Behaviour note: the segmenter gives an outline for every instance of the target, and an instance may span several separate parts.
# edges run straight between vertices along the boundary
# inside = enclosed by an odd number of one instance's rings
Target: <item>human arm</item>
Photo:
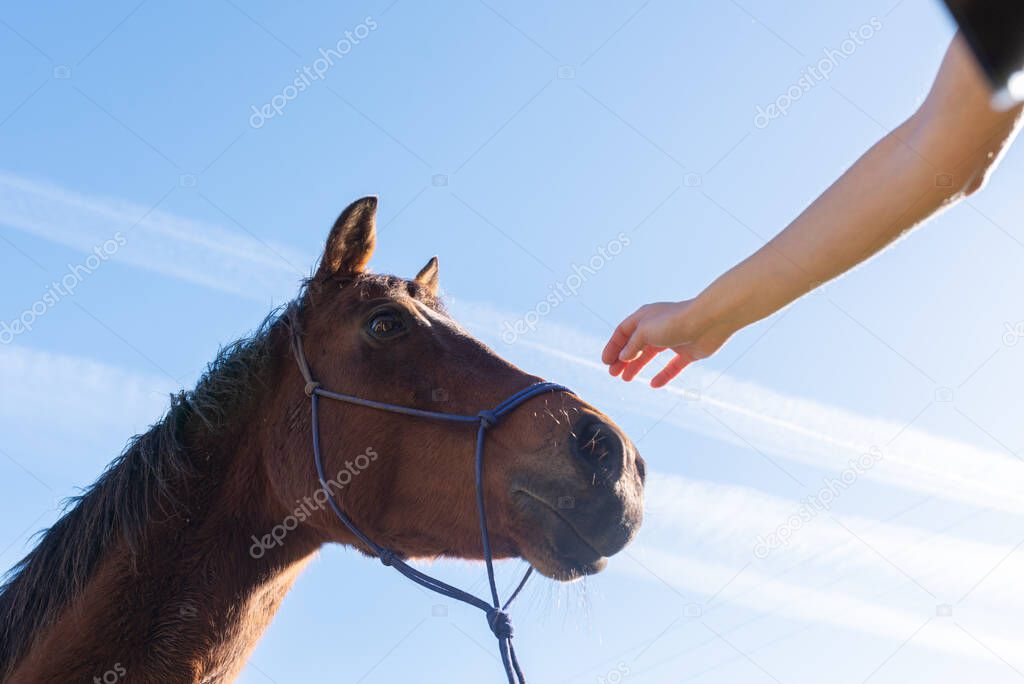
[[[736,331],[775,312],[811,290],[863,262],[926,219],[980,189],[1020,127],[1021,105],[999,112],[990,107],[991,94],[963,38],[959,34],[952,40],[927,99],[911,117],[879,141],[788,226],[745,260],[714,281],[694,299],[645,305],[628,317],[615,330],[601,356],[612,374],[629,380],[662,351],[670,350],[674,355],[651,382],[656,388],[672,380],[693,360],[704,358],[718,350]]]

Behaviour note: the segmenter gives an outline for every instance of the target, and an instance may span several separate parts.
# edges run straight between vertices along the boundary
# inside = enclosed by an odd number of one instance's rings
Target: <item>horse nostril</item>
[[[622,471],[625,448],[622,437],[614,427],[592,416],[586,416],[574,427],[572,442],[573,453],[588,466],[613,481],[617,480]]]

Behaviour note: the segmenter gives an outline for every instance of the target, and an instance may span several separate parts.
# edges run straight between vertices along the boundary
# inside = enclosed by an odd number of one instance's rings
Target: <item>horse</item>
[[[312,444],[308,389],[292,355],[292,335],[300,328],[308,365],[326,387],[382,402],[427,410],[471,415],[538,381],[479,342],[450,317],[440,297],[438,259],[433,257],[412,280],[372,273],[367,267],[376,243],[376,198],[367,197],[348,205],[333,225],[317,267],[287,311],[275,310],[254,333],[223,348],[192,389],[175,394],[163,419],[135,438],[82,495],[71,500],[60,518],[9,574],[0,594],[0,680],[10,684],[132,680],[145,683],[216,683],[233,681],[305,564],[326,543],[349,545],[370,556],[373,552],[323,504],[328,496],[374,541],[404,559],[483,558],[473,465],[474,431],[455,423],[420,419],[332,401],[319,408],[324,467],[331,477],[325,494],[310,463]],[[489,431],[481,495],[486,499],[491,551],[495,558],[521,557],[546,578],[565,582],[598,572],[635,537],[642,521],[645,466],[635,446],[607,416],[568,391],[533,396]]]

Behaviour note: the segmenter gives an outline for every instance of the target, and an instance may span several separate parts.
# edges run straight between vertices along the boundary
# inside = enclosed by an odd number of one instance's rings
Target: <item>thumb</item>
[[[622,349],[619,355],[619,360],[626,362],[633,360],[640,354],[647,345],[645,340],[643,330],[641,326],[637,326],[627,342]]]

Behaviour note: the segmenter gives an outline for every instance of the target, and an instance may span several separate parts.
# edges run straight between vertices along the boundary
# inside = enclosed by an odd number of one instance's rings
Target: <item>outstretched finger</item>
[[[652,388],[660,388],[667,384],[681,373],[694,359],[693,357],[684,353],[679,353],[667,363],[665,367],[653,378],[650,384]]]
[[[665,349],[664,347],[647,346],[643,351],[639,357],[627,363],[622,375],[622,379],[626,381],[632,381],[647,364]]]

